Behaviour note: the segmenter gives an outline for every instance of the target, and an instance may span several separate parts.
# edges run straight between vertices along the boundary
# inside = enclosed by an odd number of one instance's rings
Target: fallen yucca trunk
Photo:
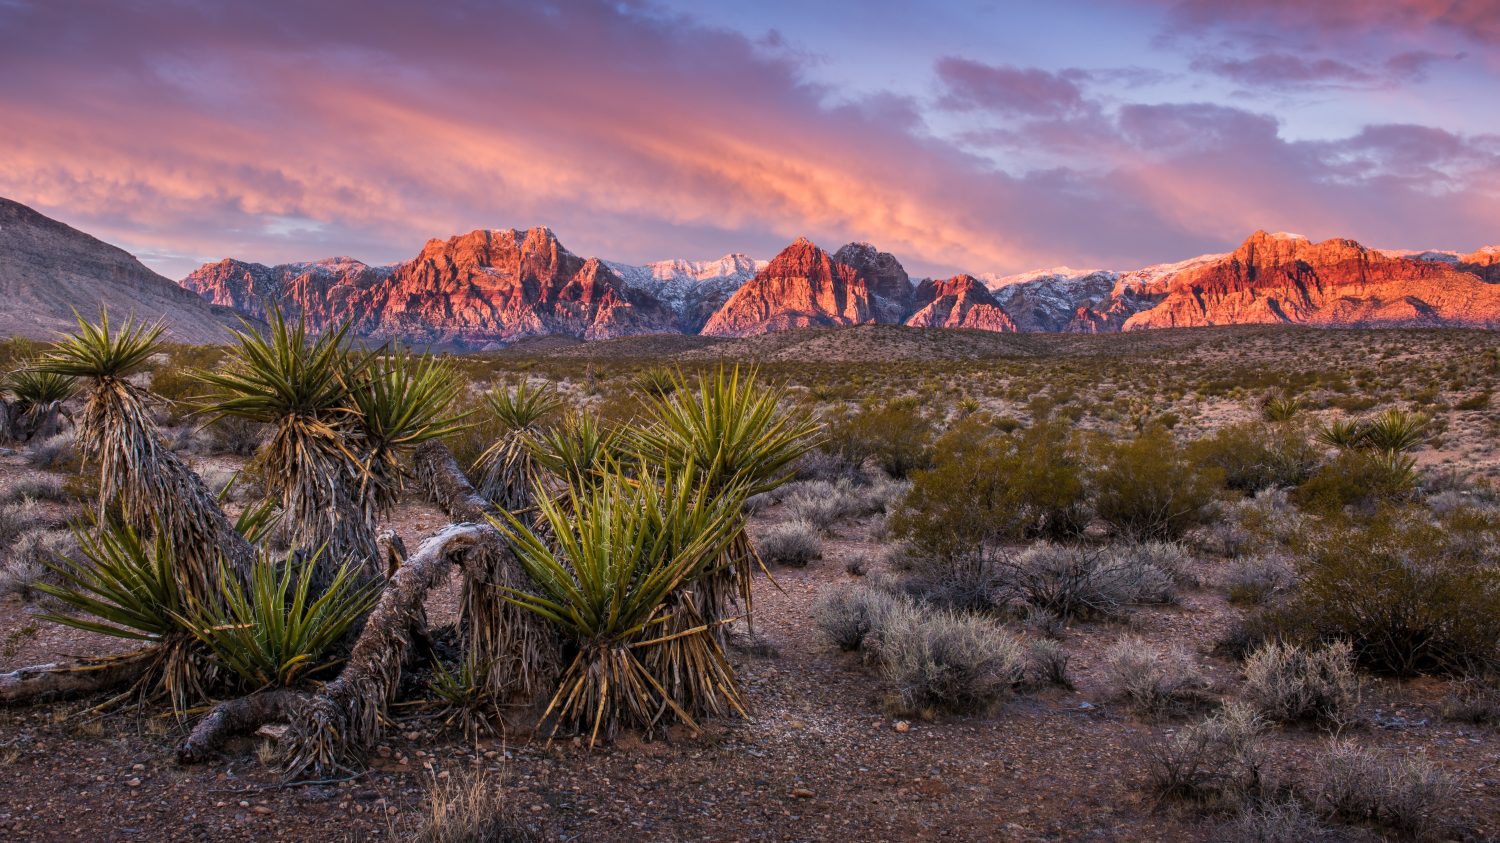
[[[412,644],[411,631],[421,614],[426,594],[444,580],[450,565],[467,566],[471,558],[503,551],[501,534],[489,525],[451,524],[425,541],[389,580],[339,676],[327,684],[296,713],[288,739],[287,771],[294,776],[309,772],[320,774],[351,768],[382,735],[387,707],[399,686],[402,668]]]
[[[548,622],[504,599],[510,591],[531,592],[533,583],[508,546],[502,544],[474,548],[461,572],[464,576],[461,615],[466,646],[465,657],[471,676],[482,678],[492,701],[528,700],[538,697],[556,675],[558,664],[558,632]],[[436,505],[457,522],[484,523],[504,519],[506,513],[477,492],[459,467],[451,452],[438,441],[431,441],[419,446],[414,455],[416,479]]]

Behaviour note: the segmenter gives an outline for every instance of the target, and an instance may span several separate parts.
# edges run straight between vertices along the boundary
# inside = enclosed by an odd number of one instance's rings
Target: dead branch
[[[184,764],[198,763],[207,760],[226,740],[235,735],[254,731],[266,723],[289,720],[309,696],[304,692],[288,689],[270,689],[220,703],[196,724],[188,738],[178,749],[178,761]]]

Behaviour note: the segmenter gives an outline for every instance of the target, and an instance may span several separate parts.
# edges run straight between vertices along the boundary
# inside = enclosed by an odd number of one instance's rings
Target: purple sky
[[[1054,0],[1048,3],[866,2],[420,2],[323,0],[240,2],[0,0],[0,193],[131,250],[171,278],[226,255],[271,263],[347,254],[375,263],[411,258],[426,239],[480,228],[549,225],[574,252],[630,261],[748,252],[766,258],[799,234],[832,248],[858,238],[894,252],[917,274],[1008,272],[1060,264],[1125,268],[1229,248],[1255,228],[1354,238],[1382,247],[1471,249],[1500,240],[1500,0]]]

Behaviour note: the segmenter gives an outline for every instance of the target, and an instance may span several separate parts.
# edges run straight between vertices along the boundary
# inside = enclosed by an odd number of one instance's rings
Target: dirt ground
[[[0,838],[21,841],[204,840],[369,840],[398,838],[434,779],[484,769],[503,779],[508,800],[525,823],[566,840],[741,841],[1216,840],[1219,821],[1153,802],[1143,786],[1147,748],[1187,721],[1141,721],[1104,697],[1097,657],[1118,635],[1132,634],[1185,646],[1222,691],[1238,682],[1236,666],[1208,654],[1235,609],[1211,589],[1192,590],[1178,607],[1139,609],[1128,623],[1082,624],[1063,633],[1077,689],[1028,692],[988,716],[899,724],[883,712],[879,681],[857,656],[840,652],[818,633],[809,614],[820,589],[853,579],[846,566],[875,552],[868,522],[846,524],[825,542],[824,557],[804,569],[777,569],[775,586],[762,577],[755,588],[758,646],[731,653],[754,711],[752,720],[719,719],[697,737],[678,731],[648,744],[631,735],[593,752],[570,741],[489,738],[472,745],[426,716],[400,713],[366,774],[350,780],[287,785],[257,757],[262,738],[237,739],[218,760],[188,768],[174,762],[173,747],[183,728],[165,714],[91,714],[93,700],[0,710]],[[1373,682],[1365,694],[1360,744],[1430,757],[1460,783],[1458,819],[1473,840],[1500,839],[1500,736],[1492,730],[1446,722],[1436,713],[1443,683],[1427,680],[1405,683]],[[36,622],[13,597],[0,604],[0,669],[119,649],[119,643]],[[1305,764],[1327,737],[1311,729],[1277,730],[1273,750],[1291,765]],[[396,521],[409,542],[439,525],[440,515],[422,507],[405,507]],[[456,582],[432,595],[431,618],[438,625],[456,611]],[[779,505],[756,518],[756,531],[780,518]],[[21,471],[11,457],[0,471]]]

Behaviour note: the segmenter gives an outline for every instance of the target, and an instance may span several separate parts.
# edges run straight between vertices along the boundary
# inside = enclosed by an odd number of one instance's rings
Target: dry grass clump
[[[762,560],[768,563],[791,567],[805,567],[809,562],[822,558],[822,541],[820,531],[814,524],[801,520],[793,520],[772,525],[762,532],[755,545]]]
[[[1043,542],[1033,545],[1015,556],[999,561],[994,569],[997,590],[1014,606],[1028,610],[1044,610],[1066,620],[1117,617],[1131,604],[1175,602],[1178,576],[1156,564],[1179,565],[1181,558],[1176,551],[1161,551],[1166,545],[1137,545],[1120,548],[1100,548],[1081,545],[1060,545]]]
[[[873,631],[884,627],[888,616],[903,602],[902,598],[882,589],[862,584],[846,587],[835,586],[825,591],[814,610],[814,622],[837,646],[846,651],[858,651]]]
[[[1202,700],[1202,694],[1208,683],[1188,654],[1177,647],[1160,648],[1138,637],[1128,636],[1118,641],[1107,650],[1104,657],[1104,669],[1107,685],[1112,696],[1125,702],[1131,711],[1142,716],[1157,717],[1176,712]]]
[[[1494,726],[1500,725],[1500,686],[1494,677],[1464,679],[1443,702],[1441,712],[1444,717],[1455,721]]]
[[[1315,649],[1304,649],[1292,644],[1271,642],[1250,655],[1245,664],[1244,696],[1264,717],[1277,722],[1311,721],[1328,724],[1340,724],[1348,718],[1359,699],[1360,687],[1354,668],[1351,648],[1344,642],[1337,642]]]
[[[1326,814],[1351,822],[1371,824],[1387,828],[1414,839],[1430,839],[1449,826],[1454,790],[1452,782],[1422,755],[1405,754],[1401,756],[1382,754],[1342,740],[1332,744],[1317,760],[1318,778],[1310,787],[1313,803]]]
[[[1026,661],[1024,649],[1016,638],[981,616],[929,609],[910,603],[895,608],[885,619],[885,624],[865,639],[865,647],[872,648],[882,675],[890,687],[889,703],[893,713],[929,717],[939,712],[985,713],[1024,681]]]
[[[11,500],[30,499],[40,501],[67,502],[73,499],[73,493],[68,490],[62,479],[52,475],[37,475],[19,480],[11,485],[7,491],[7,497]]]
[[[815,612],[818,625],[843,650],[863,650],[868,660],[876,665],[889,688],[889,706],[893,713],[931,718],[939,713],[980,713],[987,711],[1026,681],[1027,653],[1018,639],[983,616],[934,608],[864,584],[827,592]]]
[[[1295,799],[1287,799],[1279,801],[1254,802],[1243,807],[1222,831],[1226,843],[1301,843],[1327,838],[1330,832],[1317,815]]]
[[[1190,801],[1206,807],[1240,806],[1250,804],[1270,788],[1268,764],[1263,746],[1264,723],[1254,710],[1242,704],[1231,703],[1203,721],[1182,728],[1164,743],[1148,751],[1148,785],[1158,799],[1173,799]]]
[[[0,547],[11,547],[20,535],[35,525],[41,517],[40,509],[35,499],[29,498],[22,499],[0,504]]]
[[[67,531],[37,529],[33,528],[23,532],[10,543],[0,568],[0,596],[15,594],[28,603],[40,596],[39,584],[54,582],[51,566],[57,564],[60,559],[78,554],[78,543],[73,534]]]
[[[76,447],[76,434],[71,430],[47,438],[31,442],[26,448],[25,457],[27,464],[34,468],[49,470],[59,470],[78,460],[78,453]]]
[[[1290,559],[1280,553],[1238,558],[1229,563],[1222,576],[1221,585],[1226,590],[1230,602],[1239,605],[1262,605],[1288,590],[1295,582],[1295,568]]]
[[[417,818],[410,826],[390,836],[418,843],[533,843],[549,839],[546,834],[523,821],[514,809],[514,802],[508,799],[502,784],[495,776],[481,773],[451,775],[445,779],[433,778],[428,789],[428,811]]]
[[[1070,656],[1059,642],[1044,638],[1032,641],[1028,648],[1028,665],[1033,682],[1038,685],[1051,685],[1069,689],[1074,688],[1069,670]]]

